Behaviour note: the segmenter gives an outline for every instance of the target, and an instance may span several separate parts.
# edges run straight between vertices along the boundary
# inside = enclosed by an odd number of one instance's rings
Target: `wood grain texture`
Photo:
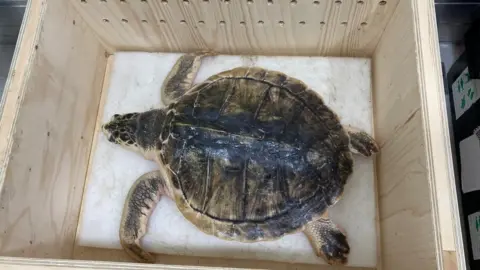
[[[83,187],[82,198],[82,202],[80,206],[80,209],[77,222],[79,223],[76,228],[75,239],[75,243],[73,247],[74,250],[72,255],[75,257],[75,249],[77,248],[76,244],[79,240],[78,237],[81,230],[82,223],[81,221],[84,217],[83,213],[85,200],[84,200],[86,189],[87,189],[90,177],[88,177],[91,173],[92,168],[93,164],[93,157],[94,151],[91,149],[95,149],[98,142],[98,137],[101,133],[101,128],[102,122],[99,120],[103,118],[104,107],[108,94],[108,90],[111,80],[112,69],[113,69],[115,59],[115,55],[110,55],[107,59],[103,81],[103,85],[101,90],[98,108],[98,112],[95,121],[95,125],[91,145],[89,152],[88,164],[85,175],[85,182]]]
[[[465,269],[464,264],[460,266],[457,260],[457,256],[456,252],[450,251],[443,251],[443,265],[444,263],[443,269],[446,270],[454,270]]]
[[[424,137],[416,58],[416,47],[412,14],[410,1],[401,1],[382,37],[373,57],[374,109],[374,117],[375,135],[381,146],[381,150],[377,158],[377,176],[379,180],[378,188],[382,257],[382,265],[384,269],[437,269],[437,263],[435,241],[435,233],[433,228],[430,187],[428,181],[428,171]]]
[[[432,1],[401,1],[385,31],[373,57],[375,133],[382,147],[377,166],[379,182],[379,195],[382,260],[384,269],[439,269],[443,269],[442,250],[456,250],[453,241],[452,211],[450,207],[451,192],[449,183],[454,181],[448,159],[451,155],[448,148],[448,133],[441,81],[441,74],[438,59],[438,44],[433,33],[435,28],[431,21],[434,13]]]
[[[457,197],[452,155],[450,143],[450,136],[448,124],[447,108],[441,69],[440,51],[435,16],[434,1],[412,1],[412,6],[417,49],[417,66],[423,118],[423,126],[428,167],[430,168],[428,177],[431,189],[432,199],[434,228],[437,233],[438,256],[440,265],[446,260],[442,256],[445,252],[456,251],[457,259],[462,270],[465,265],[465,257],[461,237],[459,209],[457,203]]]
[[[160,255],[156,254],[155,256],[157,263],[156,265],[165,266],[169,265],[197,269],[197,267],[210,267],[207,269],[213,269],[217,267],[224,269],[234,268],[237,269],[260,269],[283,270],[375,270],[372,268],[336,266],[323,265],[303,264],[297,263],[293,264],[261,260],[221,259],[223,258],[199,257],[188,256],[168,255]],[[76,246],[75,251],[74,258],[78,260],[110,261],[121,262],[132,262],[131,258],[122,250],[114,250]]]
[[[7,95],[6,113],[2,118],[2,128],[10,129],[11,135],[5,150],[2,141],[2,153],[4,173],[0,179],[4,179],[0,200],[0,254],[10,256],[61,258],[71,258],[73,250],[73,246],[89,152],[91,145],[106,62],[105,51],[89,28],[66,1],[60,0],[48,0],[43,22],[35,21],[37,25],[38,40],[34,38],[34,51],[25,49],[25,53],[33,56],[29,67],[27,58],[23,61],[24,67],[29,68],[21,79],[25,80],[23,84],[10,84]],[[32,8],[40,8],[44,5],[44,1],[35,1]],[[28,16],[37,16],[42,13],[37,11]]]
[[[308,265],[158,255],[159,265],[130,264],[123,251],[73,247],[84,182],[89,160],[106,64],[105,50],[188,51],[210,48],[222,53],[243,54],[373,56],[373,71],[375,135],[382,147],[377,162],[381,258],[381,269],[464,269],[464,259],[459,230],[455,196],[446,128],[445,104],[439,66],[437,38],[433,13],[433,1],[391,0],[380,6],[379,1],[365,0],[363,5],[351,0],[337,4],[333,1],[300,1],[295,5],[274,0],[272,6],[266,1],[208,1],[148,1],[117,1],[37,0],[29,3],[6,89],[1,105],[0,136],[0,255],[24,257],[24,259],[0,257],[0,269],[196,269],[202,266],[239,267],[289,270],[314,268]],[[101,262],[54,260],[57,258],[105,261]],[[318,269],[352,270],[357,268],[314,267]],[[45,257],[49,260],[28,259],[28,257]]]
[[[252,263],[243,263],[244,266],[238,266],[243,264],[241,264],[224,260],[225,267],[219,266],[200,266],[199,263],[203,263],[202,258],[187,258],[185,262],[182,258],[171,258],[166,260],[172,264],[147,264],[127,263],[123,262],[113,263],[106,261],[99,260],[94,262],[90,261],[82,261],[34,259],[23,259],[8,257],[0,257],[0,268],[7,270],[18,270],[22,269],[31,270],[71,270],[75,269],[100,270],[120,269],[131,270],[146,270],[150,269],[161,270],[207,270],[248,269],[262,269],[295,270],[299,269],[304,270],[375,270],[370,268],[353,268],[337,266],[299,266],[292,264],[279,264],[271,265],[264,262]],[[103,258],[108,258],[104,251],[92,249],[92,252],[100,252],[98,257]],[[195,262],[189,265],[183,264],[186,262]],[[213,262],[218,265],[220,262]],[[180,264],[172,263],[174,261]]]
[[[356,1],[352,0],[336,1],[291,1],[283,0],[261,1],[199,0],[177,1],[82,1],[70,0],[107,46],[112,50],[130,50],[182,52],[203,49],[212,49],[223,54],[305,55],[368,56],[372,54],[399,0],[390,0],[384,5],[375,0]]]

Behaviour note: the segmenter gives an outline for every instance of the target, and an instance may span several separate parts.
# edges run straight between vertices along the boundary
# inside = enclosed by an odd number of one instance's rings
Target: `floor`
[[[26,5],[27,0],[0,0],[0,97],[1,97],[8,74],[18,35]]]

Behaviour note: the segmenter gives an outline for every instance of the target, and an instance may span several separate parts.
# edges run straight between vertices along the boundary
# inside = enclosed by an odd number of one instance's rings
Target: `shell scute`
[[[166,161],[175,173],[171,178],[177,188],[176,199],[184,216],[204,231],[222,238],[249,241],[274,238],[302,229],[306,223],[321,216],[328,206],[334,203],[343,190],[344,182],[351,172],[352,158],[348,148],[349,140],[336,115],[325,105],[320,97],[299,80],[289,77],[284,74],[259,68],[235,68],[212,76],[193,88],[172,107],[176,112],[170,123],[170,134],[176,140],[168,140],[162,147],[167,154]]]

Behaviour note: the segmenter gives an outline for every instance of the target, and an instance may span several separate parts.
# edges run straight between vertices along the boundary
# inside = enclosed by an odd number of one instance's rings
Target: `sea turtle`
[[[365,132],[355,128],[343,126],[336,115],[313,90],[301,81],[278,71],[255,67],[237,67],[214,75],[194,86],[193,82],[205,53],[193,53],[181,55],[164,81],[161,98],[166,107],[152,109],[147,111],[113,115],[112,119],[101,128],[109,141],[140,153],[146,158],[158,162],[160,169],[140,176],[129,191],[124,207],[119,234],[123,249],[133,258],[140,262],[155,262],[154,257],[140,247],[140,239],[145,235],[149,216],[162,195],[173,199],[184,217],[205,233],[222,239],[246,242],[274,240],[286,235],[301,231],[305,233],[317,255],[322,257],[330,264],[346,264],[350,249],[346,236],[342,229],[329,219],[327,210],[339,200],[353,168],[352,152],[370,156],[378,151],[378,146],[372,137]]]

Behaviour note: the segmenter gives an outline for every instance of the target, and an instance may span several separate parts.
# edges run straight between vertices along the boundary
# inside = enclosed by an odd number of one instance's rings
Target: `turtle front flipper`
[[[163,84],[162,88],[161,99],[165,106],[167,106],[175,101],[187,91],[192,87],[193,82],[200,67],[202,58],[209,55],[214,55],[214,53],[208,52],[201,52],[203,53],[191,54],[186,54],[181,56],[176,62],[167,76]]]
[[[313,221],[306,225],[304,232],[309,240],[317,255],[317,256],[322,257],[331,265],[336,264],[346,264],[348,260],[348,256],[350,249],[345,233],[335,224],[330,220],[327,213],[325,213],[320,220]]]
[[[350,148],[352,152],[368,157],[379,151],[379,147],[374,138],[364,131],[358,129],[353,127],[347,126],[349,127],[345,127],[350,137]]]
[[[168,194],[165,182],[160,173],[160,171],[154,171],[145,174],[138,178],[130,190],[127,196],[122,215],[119,235],[121,244],[127,254],[139,262],[154,263],[156,258],[141,248],[140,244],[140,240],[146,233],[148,220],[154,208],[162,196]]]

